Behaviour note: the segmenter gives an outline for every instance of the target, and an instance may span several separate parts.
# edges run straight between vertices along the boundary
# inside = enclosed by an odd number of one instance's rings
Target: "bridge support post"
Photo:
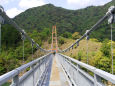
[[[76,75],[77,79],[76,78],[77,81],[77,85],[79,86],[79,71],[80,67],[77,63],[77,77]]]
[[[17,76],[13,77],[12,84],[9,86],[19,86],[19,75],[15,75]]]
[[[32,74],[33,78],[33,86],[34,86],[34,66],[33,64],[30,68],[30,70],[33,70],[33,76]]]
[[[38,69],[39,73],[38,77],[40,78],[41,72],[41,68],[40,67],[42,66],[39,66],[39,71]],[[39,60],[38,64],[41,64]]]
[[[98,75],[94,74],[94,86],[98,86],[98,83],[101,84],[101,79]]]

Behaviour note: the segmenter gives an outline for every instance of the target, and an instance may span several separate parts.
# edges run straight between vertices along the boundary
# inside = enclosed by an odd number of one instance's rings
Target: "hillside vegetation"
[[[59,35],[67,31],[68,32],[74,33],[75,32],[80,32],[81,36],[87,29],[90,29],[99,19],[105,15],[108,10],[108,9],[111,5],[115,5],[115,0],[112,0],[112,1],[102,6],[90,6],[84,9],[74,10],[70,10],[59,7],[55,7],[54,5],[50,4],[29,9],[14,18],[14,19],[20,26],[28,31],[33,31],[35,29],[39,31],[43,30],[45,28],[52,28],[52,25],[56,25],[57,27],[58,33]],[[110,24],[109,26],[106,20],[102,25],[98,27],[98,30],[91,34],[93,35],[89,36],[98,39],[99,41],[103,41],[106,38],[110,39],[110,34],[109,36],[110,30]],[[112,32],[115,33],[115,30]],[[113,34],[114,35],[115,37],[115,34]],[[115,38],[113,38],[114,39],[115,41]]]
[[[111,55],[111,51],[110,47],[111,43],[110,41],[106,39],[102,42],[100,42],[96,39],[92,38],[94,39],[90,39],[88,42],[88,50],[87,49],[87,42],[86,40],[82,40],[79,44],[79,48],[78,46],[77,49],[75,45],[73,49],[69,49],[71,50],[62,54],[64,54],[71,57],[76,59],[85,63],[87,63],[87,54],[86,52],[88,51],[88,64],[100,69],[105,70],[103,71],[110,72],[111,74],[112,66],[111,68],[112,64],[111,59],[112,59]],[[64,44],[60,45],[60,49],[64,49],[71,45],[74,41],[75,43],[75,40],[71,39],[69,39],[63,38],[64,42],[65,40]],[[113,42],[113,46],[114,50],[113,49],[114,53],[114,75],[115,73],[115,42]]]
[[[0,54],[0,75],[1,75],[9,71],[13,70],[13,69],[18,67],[23,64],[23,45],[21,37],[21,34],[13,27],[11,25],[5,24],[6,25],[2,25],[2,46]],[[48,28],[46,28],[39,33],[35,30],[31,31],[33,32],[28,32],[28,35],[32,38],[33,38],[35,42],[36,42],[42,47],[47,48],[44,44],[45,40],[46,42],[48,38],[49,39],[48,37],[50,36],[50,32]],[[32,59],[33,61],[32,56],[32,47],[30,42],[26,39],[25,38],[24,45],[24,63],[30,62]],[[36,46],[34,46],[34,51],[33,49],[34,55],[34,59],[39,57],[40,56],[45,54],[43,53],[41,53],[39,49],[38,51],[36,48]]]

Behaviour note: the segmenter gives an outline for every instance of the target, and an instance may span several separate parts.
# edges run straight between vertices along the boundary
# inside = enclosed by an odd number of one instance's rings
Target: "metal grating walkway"
[[[49,86],[70,86],[68,80],[67,76],[66,76],[64,71],[63,70],[61,65],[58,60],[58,58],[56,55],[53,59],[52,69],[51,74]]]

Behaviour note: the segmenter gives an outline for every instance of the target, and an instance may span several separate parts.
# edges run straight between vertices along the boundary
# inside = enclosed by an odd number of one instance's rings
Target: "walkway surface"
[[[57,58],[59,57],[55,56],[53,59],[52,69],[51,74],[49,86],[69,86],[68,80],[66,75],[65,74],[65,73],[62,68],[62,67],[59,62]]]

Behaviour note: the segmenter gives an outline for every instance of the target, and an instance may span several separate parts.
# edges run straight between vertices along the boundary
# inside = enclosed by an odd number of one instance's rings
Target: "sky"
[[[28,9],[34,7],[40,6],[51,3],[52,4],[56,5],[54,6],[62,7],[68,9],[76,10],[79,9],[84,8],[88,6],[93,6],[91,5],[96,6],[98,6],[103,5],[113,0],[0,0],[0,5],[2,5],[7,15],[11,18],[12,18],[21,13],[22,12],[23,12]]]

